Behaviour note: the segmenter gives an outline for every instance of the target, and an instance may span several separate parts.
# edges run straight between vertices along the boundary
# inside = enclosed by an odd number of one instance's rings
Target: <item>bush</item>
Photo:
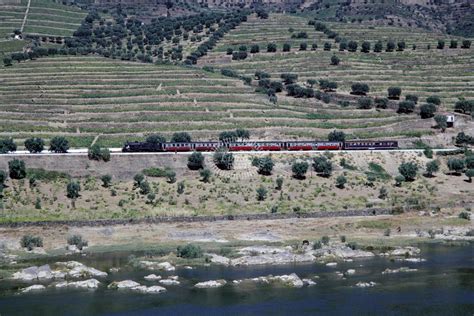
[[[80,196],[79,191],[80,193],[81,188],[79,183],[75,181],[70,181],[67,185],[66,189],[67,193],[68,194],[66,194],[69,199],[76,199]]]
[[[166,172],[165,177],[167,178],[167,182],[170,183],[174,183],[176,180],[176,173],[175,171],[170,169],[166,169]]]
[[[345,176],[341,175],[336,178],[336,187],[341,188],[339,189],[343,189],[345,185],[347,182],[347,178]]]
[[[364,53],[369,53],[371,48],[370,42],[369,42],[366,41],[362,43],[362,47],[361,51]]]
[[[327,42],[325,42],[324,45],[323,49],[325,50],[323,51],[330,51],[332,46],[331,43]]]
[[[304,179],[309,166],[307,162],[301,161],[303,162],[294,162],[292,165],[292,169],[293,177],[297,179]]]
[[[26,169],[24,161],[16,159],[15,159],[8,162],[9,172],[9,174],[10,178],[15,179],[22,179],[26,177]]]
[[[64,137],[60,136],[55,136],[57,137],[53,137],[50,142],[50,151],[56,153],[67,153],[67,152],[69,148],[69,144],[68,140]]]
[[[341,235],[340,237],[340,241],[343,243],[347,242],[346,241],[346,236],[345,235]]]
[[[418,100],[418,96],[409,94],[407,96],[406,94],[405,100],[407,101],[411,101],[415,104],[417,104]]]
[[[358,101],[358,109],[371,109],[373,104],[373,102],[371,98],[359,98]]]
[[[213,159],[216,166],[220,169],[224,170],[228,170],[232,169],[234,161],[233,153],[229,153],[226,149],[218,149],[214,154]]]
[[[390,87],[387,89],[388,93],[388,98],[391,99],[398,100],[400,97],[402,90],[400,87]]]
[[[82,251],[83,247],[87,247],[88,245],[88,241],[84,239],[81,235],[73,235],[69,237],[68,237],[67,241],[68,245],[73,245],[77,246],[78,249]]]
[[[255,73],[255,78],[258,80],[267,79],[271,77],[269,73],[259,70],[258,69]]]
[[[474,112],[474,100],[460,100],[455,103],[455,111],[458,112],[462,113],[467,114]]]
[[[107,174],[101,177],[102,185],[105,189],[106,188],[110,187],[112,180],[112,176]]]
[[[445,44],[444,40],[438,40],[437,48],[439,49],[443,49],[445,45]]]
[[[206,168],[207,169],[201,169],[200,172],[201,181],[206,182],[204,183],[208,183],[212,174],[210,170]]]
[[[271,157],[264,157],[260,158],[255,158],[252,162],[252,164],[258,168],[258,173],[264,175],[270,175],[272,172],[274,165],[274,163]]]
[[[377,97],[374,102],[376,107],[377,108],[382,109],[386,109],[388,105],[388,101],[389,102],[387,98],[383,98]]]
[[[44,143],[43,139],[35,137],[34,138],[30,138],[25,140],[24,144],[26,149],[31,153],[39,153],[43,151],[44,149]]]
[[[407,181],[413,181],[415,178],[418,170],[418,166],[413,162],[407,162],[401,164],[398,169],[400,173],[404,178]]]
[[[381,41],[377,41],[374,46],[374,50],[372,51],[377,52],[381,52],[383,48],[383,45]]]
[[[473,176],[474,178],[474,169],[470,169],[466,170],[465,174],[468,179],[468,182],[471,183],[472,181]]]
[[[427,97],[426,101],[427,103],[431,103],[439,106],[441,104],[441,100],[439,96],[433,95],[428,97]]]
[[[166,142],[166,138],[163,136],[159,134],[152,134],[147,136],[146,141],[148,143],[158,145],[158,144]]]
[[[415,108],[415,103],[411,101],[403,101],[399,103],[399,107],[398,108],[397,113],[403,113],[408,114],[413,112]]]
[[[300,42],[299,50],[302,51],[306,51],[307,49],[307,44],[306,42],[302,42],[301,44]]]
[[[459,213],[458,217],[461,219],[470,220],[470,213],[466,212],[467,211],[463,211]]]
[[[439,114],[434,116],[434,119],[437,124],[437,127],[441,129],[444,132],[446,130],[447,126],[447,117],[448,116]]]
[[[328,245],[329,243],[330,238],[327,236],[323,236],[321,239],[321,243],[325,245]]]
[[[17,147],[13,140],[14,139],[8,138],[10,139],[0,139],[0,154],[5,154],[9,152],[13,152],[16,151]]]
[[[291,45],[288,43],[284,43],[283,46],[283,52],[289,52],[291,49]]]
[[[171,142],[191,142],[191,136],[186,132],[177,132],[172,135]]]
[[[26,248],[31,251],[34,247],[43,247],[43,242],[41,237],[37,236],[28,235],[24,235],[20,241],[21,247]]]
[[[358,43],[354,41],[349,41],[348,44],[348,51],[351,52],[355,52],[357,51]]]
[[[395,48],[395,44],[394,42],[390,40],[390,41],[387,42],[386,48],[386,52],[393,52]]]
[[[326,177],[330,177],[332,172],[333,168],[331,161],[329,160],[324,156],[318,156],[320,157],[315,157],[313,160],[313,167],[315,171],[316,172],[322,176]]]
[[[383,200],[385,200],[387,198],[388,194],[388,192],[386,188],[385,187],[381,187],[379,191],[378,199],[379,198]]]
[[[110,160],[110,152],[108,148],[102,148],[97,144],[93,144],[88,150],[88,158],[92,160],[96,160],[98,161],[102,160],[107,162],[108,161]]]
[[[297,81],[298,77],[298,75],[296,74],[286,73],[282,73],[280,76],[283,81],[285,85],[289,85],[295,83]]]
[[[313,244],[313,250],[317,250],[322,248],[322,244],[321,241],[317,240],[319,241],[315,241]]]
[[[369,91],[370,90],[368,85],[364,83],[354,83],[353,85],[352,83],[351,90],[352,90],[351,94],[360,95],[366,95]]]
[[[177,257],[179,257],[189,259],[199,258],[203,256],[203,252],[200,246],[192,244],[188,244],[184,246],[178,246],[177,249]]]
[[[395,185],[399,187],[405,180],[405,177],[403,175],[399,175],[395,177]]]
[[[465,49],[469,49],[471,45],[471,41],[469,40],[463,40],[461,48]]]
[[[341,131],[334,130],[328,134],[328,141],[333,142],[341,142],[345,141],[345,137],[346,137],[345,133]]]
[[[267,52],[276,52],[277,50],[277,45],[274,43],[269,43],[267,46]]]
[[[425,119],[434,117],[434,114],[436,111],[437,110],[436,105],[429,103],[425,104],[423,104],[420,108],[420,115],[422,119]]]
[[[334,54],[331,58],[331,65],[339,65],[340,61],[340,58],[335,55]]]
[[[178,183],[177,186],[177,193],[181,195],[182,194],[183,194],[185,189],[185,185],[184,181],[182,181]]]
[[[204,166],[204,156],[199,152],[193,152],[188,158],[188,160],[187,165],[189,169],[194,170],[202,169]]]
[[[264,201],[266,199],[267,193],[267,189],[266,189],[262,186],[261,186],[256,190],[257,196],[257,200],[260,201]]]
[[[140,185],[144,180],[145,179],[144,174],[140,173],[139,173],[134,176],[134,185],[135,187],[139,187]]]
[[[388,227],[384,232],[384,236],[389,237],[391,233],[391,231]]]
[[[450,171],[454,171],[457,174],[461,173],[464,170],[465,166],[465,161],[457,158],[451,158],[447,160],[447,165]]]
[[[142,181],[139,186],[140,192],[140,194],[145,195],[149,194],[151,192],[151,188],[149,182],[145,180],[146,181]]]
[[[277,190],[281,190],[282,188],[282,187],[284,180],[282,177],[278,176],[276,180],[276,188]]]

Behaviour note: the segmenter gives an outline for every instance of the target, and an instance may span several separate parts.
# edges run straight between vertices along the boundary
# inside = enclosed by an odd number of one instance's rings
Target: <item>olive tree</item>
[[[186,132],[177,132],[173,134],[171,140],[173,142],[191,142],[191,136]]]
[[[351,94],[358,95],[366,95],[370,90],[368,85],[364,83],[353,83],[351,87]]]
[[[22,160],[15,159],[8,162],[9,172],[9,174],[10,178],[15,179],[22,179],[26,177],[26,171],[25,162]]]
[[[204,166],[204,156],[199,152],[193,152],[188,158],[188,160],[187,165],[189,169],[194,170],[202,169]]]
[[[437,110],[436,105],[429,103],[425,103],[427,104],[423,104],[420,108],[420,115],[422,119],[432,118]]]
[[[294,162],[292,165],[292,167],[293,177],[297,179],[304,179],[309,166],[307,162],[303,161],[299,162]]]
[[[328,135],[328,141],[335,142],[341,142],[345,141],[345,137],[346,137],[345,133],[341,131],[333,130]]]
[[[430,161],[426,164],[426,176],[431,177],[433,177],[433,174],[439,171],[439,165],[438,161],[434,160]]]
[[[73,181],[71,180],[67,185],[66,189],[67,193],[68,194],[66,194],[69,199],[76,199],[80,196],[80,192],[81,188],[79,183],[77,181]]]
[[[402,90],[400,87],[390,87],[387,89],[388,93],[388,98],[391,99],[398,100],[400,97]]]
[[[468,182],[471,183],[472,181],[473,176],[474,178],[474,169],[467,169],[465,173],[466,177],[468,177]]]
[[[446,130],[447,126],[447,117],[448,116],[439,114],[434,116],[434,119],[437,125],[437,127],[441,129],[443,133]]]
[[[324,177],[330,177],[332,172],[333,168],[331,161],[329,160],[324,156],[318,156],[313,159],[313,167],[315,171],[316,172],[320,175]]]
[[[207,183],[210,181],[210,178],[212,174],[210,170],[206,168],[207,169],[201,169],[200,172],[201,181]]]
[[[67,139],[65,137],[61,136],[55,136],[57,137],[53,137],[50,142],[50,146],[49,150],[52,152],[57,153],[67,153],[67,152],[69,149],[69,143]]]
[[[456,158],[455,158],[448,159],[447,164],[447,165],[450,171],[452,171],[456,174],[460,174],[464,169],[465,168],[465,164],[464,160]]]
[[[346,183],[347,183],[347,178],[343,175],[341,175],[336,178],[336,187],[341,188],[339,189],[343,189]]]
[[[36,137],[32,137],[34,138],[30,138],[26,139],[24,143],[25,147],[29,152],[34,153],[39,153],[43,151],[44,149],[44,140],[40,138]]]
[[[404,178],[407,181],[413,181],[415,178],[417,174],[418,168],[417,164],[413,162],[407,162],[401,164],[398,169],[400,173]]]
[[[229,153],[226,149],[218,149],[214,154],[213,159],[216,166],[220,169],[224,170],[228,170],[232,169],[234,161],[233,153]]]

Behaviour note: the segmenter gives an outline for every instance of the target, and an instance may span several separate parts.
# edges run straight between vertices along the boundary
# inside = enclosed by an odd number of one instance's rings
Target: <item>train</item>
[[[263,141],[235,141],[225,142],[221,141],[187,142],[163,142],[159,143],[139,142],[126,142],[121,150],[124,152],[191,152],[195,151],[200,152],[210,152],[222,148],[235,152],[242,151],[300,151],[323,150],[331,151],[344,150],[389,150],[398,149],[398,142],[391,140],[372,141],[363,140],[359,141]]]

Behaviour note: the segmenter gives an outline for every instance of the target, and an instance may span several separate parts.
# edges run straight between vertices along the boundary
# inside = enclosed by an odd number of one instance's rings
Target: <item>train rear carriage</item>
[[[396,141],[346,141],[344,144],[344,149],[349,150],[384,150],[397,149],[398,147],[398,142]]]

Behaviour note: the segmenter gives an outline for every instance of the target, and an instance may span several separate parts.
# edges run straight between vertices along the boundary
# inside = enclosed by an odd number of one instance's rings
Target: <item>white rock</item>
[[[346,271],[346,275],[351,275],[355,274],[356,270],[355,272],[355,269],[349,269]]]
[[[356,285],[356,286],[362,288],[373,287],[377,284],[375,282],[371,281],[369,282],[358,282]]]
[[[204,254],[207,255],[212,263],[220,264],[225,265],[229,265],[231,261],[229,258],[215,254],[211,253]]]
[[[294,273],[293,273],[289,275],[282,275],[273,277],[273,280],[276,280],[281,282],[287,285],[298,288],[303,286],[304,285],[302,280]]]
[[[120,268],[110,268],[109,271],[111,273],[116,273],[120,271]]]
[[[218,288],[224,286],[227,282],[224,280],[209,280],[211,281],[200,282],[194,285],[197,288]]]
[[[310,279],[302,279],[304,285],[308,286],[308,287],[316,285],[316,282],[315,282]]]
[[[84,265],[80,266],[77,266],[72,269],[67,273],[70,277],[74,278],[89,277],[106,277],[107,273],[96,269],[91,267],[88,267]]]
[[[113,282],[110,284],[109,284],[108,288],[124,289],[128,289],[140,286],[140,284],[134,281],[130,280],[123,280],[125,281]]]
[[[403,272],[415,272],[419,270],[417,269],[412,269],[408,267],[400,267],[402,268],[394,269],[390,269],[388,268],[381,273],[384,274],[391,274]]]
[[[149,294],[156,294],[166,292],[166,288],[159,286],[154,285],[156,286],[146,287],[142,288],[142,286],[138,287],[140,288],[138,291]],[[131,290],[136,290],[135,288]]]
[[[418,255],[421,251],[419,248],[415,247],[402,247],[395,249],[390,252],[390,255],[395,256],[404,256],[407,254],[410,256]]]
[[[427,261],[425,260],[427,259],[419,258],[406,258],[405,259],[401,259],[401,260],[406,262],[419,263]]]
[[[56,288],[65,288],[63,287],[90,289],[97,289],[100,283],[98,280],[94,279],[89,279],[87,280],[72,282],[62,282],[55,285]]]
[[[159,281],[161,284],[170,286],[171,285],[179,285],[180,283],[179,281],[171,279],[164,279]]]
[[[30,281],[34,280],[38,278],[38,268],[37,266],[34,266],[27,268],[20,270],[22,271],[15,272],[12,276],[13,279],[17,280],[26,281]]]
[[[168,279],[174,280],[178,280],[179,278],[179,276],[173,275],[174,276],[169,276]]]
[[[168,262],[164,262],[160,263],[151,261],[140,261],[140,263],[144,268],[161,270],[170,271],[175,271],[175,267]]]
[[[162,277],[158,275],[152,274],[145,276],[144,279],[150,281],[160,280]]]
[[[36,247],[32,249],[31,252],[31,253],[38,254],[42,254],[42,255],[46,254],[46,253],[45,249],[44,249],[40,247]]]
[[[184,266],[184,269],[191,270],[194,268],[190,266]]]
[[[22,294],[23,293],[26,293],[34,291],[44,290],[45,288],[45,286],[41,285],[31,285],[31,286],[24,288],[20,290]]]
[[[337,266],[337,263],[335,262],[328,262],[330,263],[326,263],[326,266],[332,267]]]
[[[282,247],[273,247],[267,246],[263,245],[265,246],[252,246],[241,248],[238,253],[245,255],[266,254],[275,254],[279,253],[288,252],[288,249],[286,249]]]

